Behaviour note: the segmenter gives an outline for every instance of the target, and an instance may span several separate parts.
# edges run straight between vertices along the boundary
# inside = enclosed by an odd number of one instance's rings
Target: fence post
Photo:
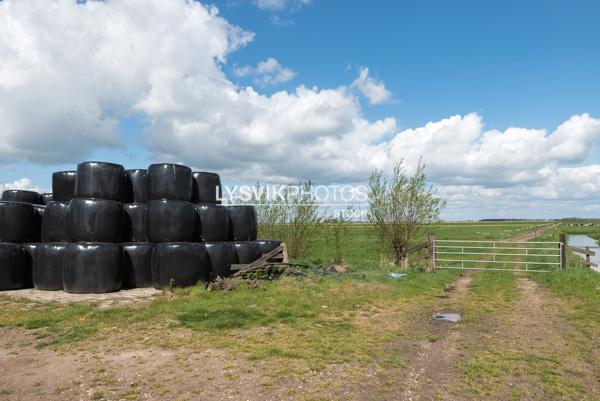
[[[428,237],[428,270],[431,271],[436,268],[435,267],[435,251],[434,247],[435,241],[435,235],[429,234]]]
[[[565,269],[567,265],[567,235],[564,233],[560,233],[559,238],[561,250],[560,248],[560,265],[561,269]]]
[[[590,247],[585,246],[586,254],[586,261],[587,267],[591,267],[591,260]]]

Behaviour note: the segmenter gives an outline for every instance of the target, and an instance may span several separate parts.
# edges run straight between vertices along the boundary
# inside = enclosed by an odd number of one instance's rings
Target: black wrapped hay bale
[[[261,240],[257,241],[260,246],[262,254],[265,254],[273,250],[279,246],[281,245],[281,241],[273,240]]]
[[[30,241],[32,237],[32,233],[35,221],[35,213],[32,204],[20,202],[0,201],[0,241],[5,242],[25,243]]]
[[[153,164],[148,167],[147,174],[147,200],[155,200],[160,199],[186,201],[192,201],[193,197],[193,183],[192,172],[190,168],[185,166],[174,164]]]
[[[61,171],[59,172],[54,172],[52,176],[52,201],[67,202],[74,198],[75,191],[76,171]]]
[[[230,235],[229,230],[229,216],[226,208],[220,205],[208,204],[196,204],[194,205],[198,218],[196,240],[209,242],[214,241],[227,241]]]
[[[23,288],[32,288],[33,286],[32,272],[35,253],[38,243],[26,243],[21,245],[21,255],[22,259],[21,261],[25,276]]]
[[[39,205],[33,205],[34,213],[34,217],[31,228],[32,230],[31,237],[30,241],[35,242],[39,242],[41,239],[42,224],[46,206],[37,204]]]
[[[254,241],[257,237],[257,218],[254,206],[246,205],[227,206],[230,220],[231,239],[235,241]]]
[[[221,204],[222,192],[220,177],[217,173],[207,172],[193,172],[192,176],[194,180],[193,184],[194,188],[194,203],[204,203]]]
[[[239,262],[238,261],[233,243],[229,242],[208,242],[206,246],[210,261],[211,280],[214,280],[218,277],[224,278],[229,276],[232,274],[231,265]]]
[[[42,199],[39,193],[34,191],[24,190],[5,190],[2,194],[2,200],[5,201],[21,202],[33,204],[42,204]]]
[[[94,199],[76,198],[71,201],[69,205],[69,232],[73,241],[102,242],[120,242],[122,231],[123,208],[121,203],[115,201],[103,199]]]
[[[72,243],[68,244],[62,274],[64,291],[71,293],[103,293],[112,292],[120,290],[122,282],[121,255],[121,245],[112,243]]]
[[[177,243],[164,243],[156,244],[154,250],[152,260],[152,280],[155,288],[160,289],[171,286],[182,287],[195,285],[199,281],[207,281],[210,274],[210,262],[205,244],[200,243],[181,242]]]
[[[146,203],[132,203],[123,205],[123,241],[128,242],[146,242],[146,223],[145,223],[147,207]]]
[[[41,200],[41,204],[43,205],[47,205],[49,202],[53,201],[53,194],[51,193],[44,193],[40,194]]]
[[[126,182],[126,203],[145,203],[147,198],[146,197],[146,191],[147,169],[131,169],[129,170],[125,170]]]
[[[62,274],[66,251],[68,243],[41,243],[36,245],[33,257],[33,285],[36,289],[54,291],[63,289],[63,285]]]
[[[194,240],[196,225],[196,216],[194,206],[191,202],[167,200],[155,200],[147,202],[148,208],[146,214],[146,235],[149,242],[186,242]]]
[[[152,261],[153,245],[148,243],[124,243],[122,249],[122,259],[123,281],[122,288],[137,288],[152,287]]]
[[[105,199],[122,202],[125,198],[126,188],[126,179],[123,166],[112,163],[90,161],[92,162],[88,162],[80,163],[77,168],[77,175],[75,183],[75,198],[92,198]]]
[[[0,242],[0,290],[12,290],[24,288],[27,284],[28,280],[27,273],[23,266],[22,249],[20,244],[4,242]]]
[[[251,263],[258,259],[262,256],[261,245],[256,241],[239,241],[235,243],[234,247],[238,259],[238,263],[242,264],[246,264]]]
[[[69,215],[69,202],[50,201],[46,206],[42,220],[41,231],[41,240],[44,242],[69,242],[70,240],[68,219]]]

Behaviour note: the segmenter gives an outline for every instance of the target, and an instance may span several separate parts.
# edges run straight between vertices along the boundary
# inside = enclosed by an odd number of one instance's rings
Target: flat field
[[[5,293],[0,298],[0,394],[3,400],[147,400],[216,400],[227,399],[262,400],[483,400],[600,400],[600,275],[573,265],[569,269],[547,273],[467,272],[455,270],[420,272],[418,258],[404,279],[386,278],[385,273],[398,270],[381,251],[374,231],[368,225],[351,225],[342,251],[351,269],[345,273],[281,279],[273,282],[243,283],[233,291],[208,291],[202,286],[162,293],[151,300],[111,308],[92,303],[66,304],[19,299]],[[442,239],[554,238],[563,227],[543,222],[497,222],[489,223],[454,223],[432,226],[431,232]],[[334,255],[330,226],[320,235],[307,262],[329,262]],[[435,312],[461,312],[462,320],[457,323],[432,322],[431,314]]]

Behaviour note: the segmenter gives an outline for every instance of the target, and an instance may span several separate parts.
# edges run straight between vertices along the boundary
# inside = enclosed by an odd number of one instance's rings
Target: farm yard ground
[[[367,225],[351,225],[345,251],[352,271],[339,275],[285,279],[242,286],[231,292],[208,292],[201,287],[162,293],[156,300],[105,308],[93,303],[46,303],[3,295],[0,299],[0,396],[7,400],[139,400],[148,399],[185,400],[218,400],[225,399],[264,400],[294,399],[305,400],[353,399],[358,400],[595,400],[600,398],[600,279],[598,274],[574,265],[564,271],[532,274],[483,271],[439,271],[424,273],[412,268],[404,279],[390,279],[383,275],[395,269],[379,252],[375,238]],[[444,224],[432,228],[438,239],[554,238],[565,228],[541,222],[495,223]],[[317,243],[308,262],[326,262],[333,256],[328,240]],[[432,312],[462,312],[463,320],[454,324],[431,321]]]

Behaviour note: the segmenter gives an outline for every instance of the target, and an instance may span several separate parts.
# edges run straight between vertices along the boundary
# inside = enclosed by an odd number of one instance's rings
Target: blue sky
[[[122,163],[129,168],[144,167],[152,161],[174,161],[220,172],[226,182],[277,181],[311,179],[321,182],[364,182],[374,168],[388,169],[400,157],[411,163],[423,155],[431,180],[449,197],[448,218],[501,217],[519,207],[514,217],[531,216],[533,209],[541,211],[537,218],[571,214],[564,205],[580,204],[577,215],[600,215],[596,200],[600,191],[600,182],[593,181],[600,164],[598,121],[600,114],[600,3],[593,1],[429,1],[223,0],[201,5],[201,10],[179,1],[170,2],[169,13],[142,8],[149,25],[134,24],[136,1],[125,7],[117,1],[75,7],[63,0],[52,6],[66,10],[56,22],[24,18],[45,7],[42,1],[19,7],[9,0],[0,5],[0,19],[33,25],[21,32],[4,23],[4,33],[19,40],[0,42],[0,55],[9,60],[0,76],[18,83],[0,88],[0,118],[16,112],[23,116],[6,122],[6,149],[0,148],[0,183],[9,184],[26,177],[32,186],[49,189],[52,170],[73,169],[78,160],[97,159]],[[40,68],[18,44],[45,36],[53,39],[54,52],[39,45],[34,52],[50,66],[36,74],[57,102],[56,112],[43,114],[39,92],[19,76]],[[162,41],[158,26],[163,23],[174,34],[164,39],[174,51],[169,57],[139,50],[144,44]],[[280,135],[281,154],[298,153],[293,159],[269,157],[258,147],[271,132]],[[109,22],[118,15],[124,19],[122,36],[139,38],[130,44],[131,54],[119,51],[120,42],[108,39],[115,30]],[[66,51],[72,45],[65,26],[84,32],[78,61]],[[361,73],[383,97],[374,103],[357,80]],[[131,66],[132,78],[124,67],[107,66],[97,55],[115,55],[115,65]],[[579,118],[551,140],[558,126],[587,112],[589,118]],[[223,94],[230,90],[247,99],[228,104]],[[464,152],[444,168],[443,152]],[[313,167],[332,157],[327,173]],[[445,145],[454,136],[465,146],[454,148]],[[270,65],[261,76],[259,63],[274,59]],[[171,97],[175,103],[189,99],[181,109],[165,101]],[[354,167],[351,153],[362,146]],[[271,115],[281,106],[288,117]],[[181,28],[191,22],[198,34]],[[479,205],[476,211],[465,210],[469,202]],[[209,11],[211,3],[219,9],[219,17]],[[168,66],[174,75],[161,81]],[[314,93],[296,92],[299,87],[314,89]],[[339,149],[347,156],[331,155],[332,149]],[[315,125],[299,126],[302,120],[315,121]],[[56,131],[64,133],[55,141],[49,140]],[[500,160],[493,147],[505,149]],[[152,0],[157,9],[168,3]],[[228,34],[236,38],[228,42],[222,36]],[[117,88],[107,95],[104,86]],[[24,109],[29,95],[33,106]],[[80,69],[89,60],[89,71]],[[14,97],[25,100],[12,105]],[[574,190],[588,184],[585,191]],[[415,149],[405,155],[402,149]],[[230,164],[228,154],[237,161]]]

